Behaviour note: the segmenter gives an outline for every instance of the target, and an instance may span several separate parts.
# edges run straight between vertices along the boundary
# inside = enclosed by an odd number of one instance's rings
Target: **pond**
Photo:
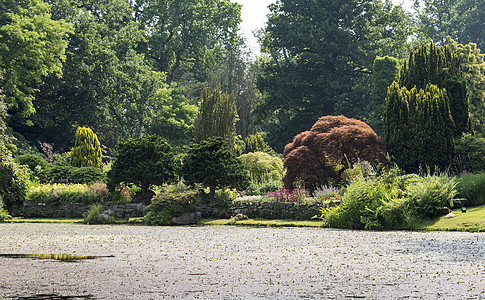
[[[419,232],[371,232],[308,228],[193,227],[97,226],[74,224],[0,224],[0,267],[0,299],[25,299],[31,297],[38,299],[162,299],[166,298],[185,299],[356,299],[360,298],[377,299],[423,298],[428,299],[485,299],[485,233]],[[54,259],[48,256],[32,259],[18,254],[33,254],[70,255],[78,257],[96,257],[96,259],[80,259],[69,262]]]

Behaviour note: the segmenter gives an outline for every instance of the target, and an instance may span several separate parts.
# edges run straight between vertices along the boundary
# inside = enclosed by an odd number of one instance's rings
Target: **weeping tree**
[[[96,134],[89,128],[85,127],[79,127],[76,132],[75,137],[75,145],[72,150],[71,161],[71,165],[77,167],[92,167],[103,168],[101,146]]]
[[[342,116],[323,116],[309,130],[296,135],[291,143],[287,144],[283,152],[284,164],[287,170],[283,182],[286,188],[292,189],[298,181],[303,181],[306,188],[312,191],[324,184],[335,184],[340,182],[344,171],[360,160],[378,164],[387,162],[385,141],[375,133],[369,125],[362,121]]]

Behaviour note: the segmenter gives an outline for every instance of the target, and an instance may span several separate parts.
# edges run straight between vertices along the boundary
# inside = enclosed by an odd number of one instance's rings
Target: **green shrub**
[[[199,194],[197,190],[189,189],[180,189],[180,187],[174,186],[166,186],[152,199],[152,203],[149,207],[149,211],[144,218],[146,224],[151,225],[170,225],[172,217],[176,217],[186,212],[194,212],[197,210],[197,206],[199,202]]]
[[[88,167],[103,168],[101,147],[96,134],[89,128],[85,127],[79,127],[76,132],[75,137],[75,145],[72,150],[71,159],[71,165],[75,167]]]
[[[93,167],[83,167],[61,166],[51,165],[39,173],[39,179],[41,183],[62,183],[66,184],[70,183],[77,184],[89,184],[106,180],[106,173],[104,173],[102,169]]]
[[[26,196],[26,200],[33,201],[39,203],[61,204],[72,203],[81,203],[86,204],[101,203],[109,201],[111,198],[105,183],[97,183],[92,185],[80,184],[46,184],[30,187]]]
[[[96,204],[92,206],[89,211],[83,214],[84,218],[84,221],[82,221],[86,224],[97,224],[98,222],[98,216],[103,213],[104,210],[102,205],[98,204]]]
[[[274,181],[281,181],[284,175],[284,169],[282,160],[278,157],[272,156],[267,153],[263,152],[252,152],[241,155],[238,158],[241,163],[243,171],[250,180],[252,182],[266,182],[271,180]]]
[[[445,207],[451,208],[453,205],[453,200],[458,193],[456,187],[457,187],[457,183],[455,179],[450,177],[445,174],[439,175],[429,175],[421,178],[416,181],[409,184],[406,188],[405,194],[406,200],[405,204],[407,212],[418,217],[431,217],[438,216]]]
[[[482,172],[485,171],[485,138],[472,135],[468,134],[464,134],[463,136],[455,141],[455,156],[453,160],[453,170],[457,173],[465,172],[472,173]]]
[[[237,158],[235,154],[231,151],[228,143],[220,137],[212,137],[207,140],[197,143],[192,143],[183,160],[183,164],[181,170],[181,174],[186,182],[192,185],[197,184],[201,184],[205,187],[209,187],[209,198],[213,200],[216,188],[224,188],[245,180],[241,167],[241,163]]]
[[[1,208],[2,206],[1,199],[0,197],[0,223],[2,223],[6,220],[8,216],[8,212],[5,210]]]
[[[28,171],[25,167],[17,165],[9,152],[4,145],[0,145],[0,196],[3,200],[4,206],[8,209],[16,204],[21,204],[25,197],[27,190],[27,186],[29,179]]]
[[[20,165],[24,165],[28,167],[32,173],[36,172],[36,167],[39,166],[43,169],[46,169],[49,165],[49,163],[41,156],[33,154],[23,154],[25,155],[20,155],[15,157],[14,159],[16,163]]]
[[[485,173],[475,174],[471,174],[463,174],[457,178],[457,189],[460,196],[465,199],[464,204],[467,206],[476,206],[485,204]]]
[[[129,140],[118,143],[118,155],[112,166],[112,168],[108,173],[108,186],[113,192],[120,183],[128,184],[132,183],[140,187],[140,199],[145,199],[145,195],[149,195],[149,189],[151,185],[160,185],[171,182],[175,177],[175,164],[172,151],[170,145],[160,137],[152,135]]]
[[[283,183],[284,182],[280,181],[268,180],[270,181],[258,182],[251,182],[247,188],[246,189],[246,194],[251,195],[261,195],[265,196],[268,192],[273,192],[279,190],[283,188]]]
[[[380,177],[369,177],[357,176],[347,188],[343,196],[341,205],[322,209],[323,216],[328,226],[333,227],[355,229],[398,229],[407,227],[402,200],[395,198],[397,194],[396,187],[387,185]]]

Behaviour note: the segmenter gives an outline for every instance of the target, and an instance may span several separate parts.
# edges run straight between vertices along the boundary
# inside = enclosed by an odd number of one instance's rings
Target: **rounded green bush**
[[[27,166],[30,170],[32,172],[36,172],[36,167],[39,166],[43,169],[46,169],[49,165],[49,163],[42,157],[38,155],[32,154],[23,154],[25,155],[20,155],[15,157],[14,159],[17,164]]]
[[[257,152],[252,152],[244,154],[238,157],[239,161],[241,162],[242,168],[248,178],[253,182],[281,181],[284,175],[284,168],[282,160],[280,158],[272,156],[264,152],[259,151]]]
[[[11,206],[21,204],[24,200],[26,195],[29,176],[27,169],[24,167],[17,165],[9,152],[4,145],[0,145],[0,195],[6,208],[9,209]]]

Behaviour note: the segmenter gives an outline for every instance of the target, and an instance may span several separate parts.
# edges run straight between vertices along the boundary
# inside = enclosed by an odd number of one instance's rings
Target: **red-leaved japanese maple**
[[[303,132],[294,137],[294,141],[286,145],[283,153],[285,166],[287,171],[283,181],[286,188],[293,189],[296,182],[300,181],[304,183],[306,189],[313,190],[324,184],[333,183],[338,183],[344,170],[350,167],[359,160],[375,163],[386,163],[386,148],[384,139],[380,137],[364,122],[342,116],[323,116],[313,126],[310,131]]]

